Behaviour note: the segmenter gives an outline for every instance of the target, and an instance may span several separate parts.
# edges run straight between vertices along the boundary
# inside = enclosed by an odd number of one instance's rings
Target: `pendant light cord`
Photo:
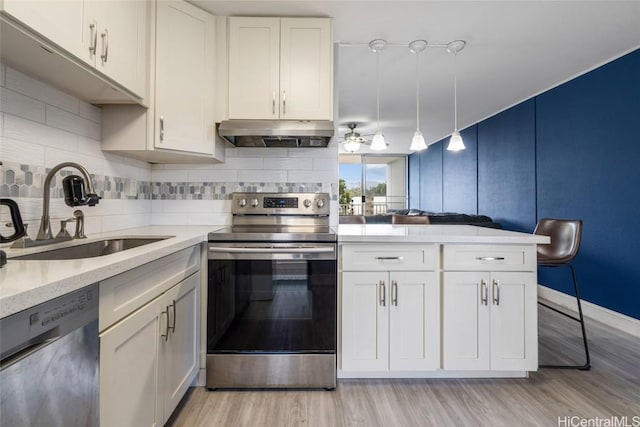
[[[419,74],[419,52],[416,52],[416,121],[417,125],[416,127],[416,131],[419,131],[420,125],[419,127],[420,122],[419,115],[419,101],[420,95]]]
[[[457,120],[457,50],[454,54],[454,131],[458,131]]]
[[[377,127],[376,131],[378,132],[380,131],[379,122],[379,52],[380,51],[376,50],[376,96],[377,118]]]

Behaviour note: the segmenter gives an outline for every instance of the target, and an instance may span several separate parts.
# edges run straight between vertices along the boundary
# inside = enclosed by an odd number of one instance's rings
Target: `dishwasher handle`
[[[268,246],[266,247],[230,247],[226,248],[222,247],[209,247],[209,252],[228,253],[300,253],[330,253],[334,252],[334,247],[274,247]]]
[[[0,361],[0,371],[6,369],[49,345],[61,338],[58,328],[55,328],[31,340],[21,349],[11,354]]]

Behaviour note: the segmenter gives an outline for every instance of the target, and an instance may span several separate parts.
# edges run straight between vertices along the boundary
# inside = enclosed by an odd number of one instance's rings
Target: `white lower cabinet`
[[[200,293],[199,246],[194,246],[101,282],[100,383],[100,423],[102,427],[133,427],[162,426],[169,418],[199,371],[199,335]]]
[[[444,370],[507,371],[537,371],[537,305],[536,274],[532,272],[465,272],[443,272],[443,366]]]
[[[342,371],[409,371],[434,370],[440,368],[440,303],[438,274],[432,271],[355,272],[347,271],[342,274]]]

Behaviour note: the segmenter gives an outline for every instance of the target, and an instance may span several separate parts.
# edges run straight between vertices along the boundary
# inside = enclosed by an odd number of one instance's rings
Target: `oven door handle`
[[[275,247],[209,247],[209,252],[224,253],[294,253],[298,254],[303,253],[334,253],[334,247],[281,247],[283,248]]]

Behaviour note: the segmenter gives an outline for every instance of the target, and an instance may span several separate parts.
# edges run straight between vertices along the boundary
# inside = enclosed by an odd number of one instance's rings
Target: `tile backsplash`
[[[9,197],[17,201],[32,237],[37,231],[42,211],[42,185],[47,172],[61,162],[72,161],[82,165],[90,172],[96,192],[103,198],[97,206],[83,209],[87,220],[85,225],[87,234],[147,225],[226,225],[230,223],[231,193],[238,191],[281,192],[326,192],[331,194],[332,222],[337,223],[338,150],[335,146],[324,149],[250,148],[226,147],[226,161],[221,164],[175,164],[155,165],[102,151],[100,146],[101,112],[99,108],[0,63],[0,161],[0,197]],[[50,216],[56,232],[59,220],[71,217],[73,209],[64,204],[61,182],[65,175],[78,173],[72,169],[64,169],[52,181]],[[4,226],[6,218],[2,217],[0,226]]]

